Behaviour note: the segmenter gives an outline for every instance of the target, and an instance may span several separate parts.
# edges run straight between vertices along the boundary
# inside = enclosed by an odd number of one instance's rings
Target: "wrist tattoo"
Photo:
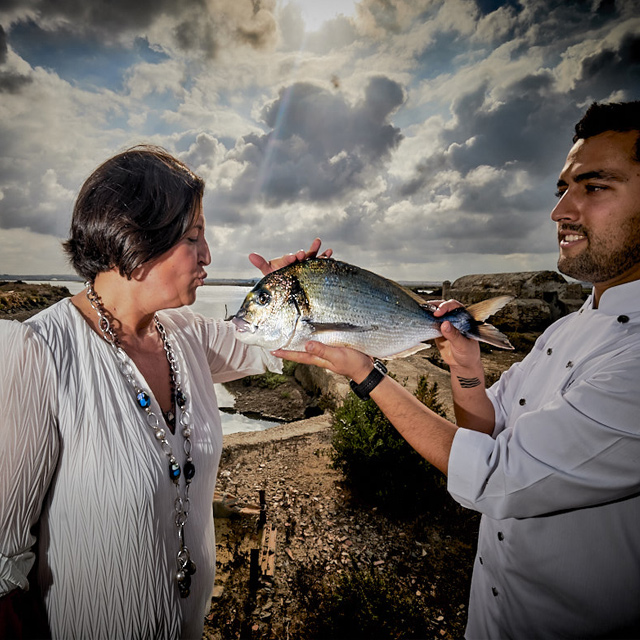
[[[465,378],[456,376],[462,389],[465,389],[477,387],[481,384],[480,379],[476,377],[472,378]]]

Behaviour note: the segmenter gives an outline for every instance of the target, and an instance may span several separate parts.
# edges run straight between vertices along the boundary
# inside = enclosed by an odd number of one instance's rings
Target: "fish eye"
[[[257,301],[261,306],[265,306],[266,305],[270,302],[271,298],[270,294],[266,291],[260,291],[257,297]]]

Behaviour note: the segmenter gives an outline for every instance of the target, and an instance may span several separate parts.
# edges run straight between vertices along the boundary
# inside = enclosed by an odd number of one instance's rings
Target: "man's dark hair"
[[[159,146],[140,145],[129,149],[109,159],[96,169],[82,186],[74,207],[69,238],[63,245],[73,267],[83,278],[93,281],[98,273],[117,268],[120,274],[130,279],[134,270],[141,265],[161,255],[175,245],[194,223],[200,211],[205,182],[185,165]]]
[[[640,100],[622,103],[592,103],[582,118],[575,126],[575,134],[573,138],[574,143],[581,139],[589,138],[608,131],[622,132],[637,131],[638,135],[635,146],[633,159],[640,163]]]

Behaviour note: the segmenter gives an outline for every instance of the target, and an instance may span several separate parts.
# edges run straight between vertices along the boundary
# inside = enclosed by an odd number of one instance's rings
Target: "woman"
[[[202,208],[203,182],[183,164],[158,147],[135,147],[108,160],[89,177],[78,195],[66,250],[76,271],[88,281],[86,290],[45,310],[24,323],[0,322],[0,358],[4,364],[0,384],[0,592],[0,634],[28,633],[38,615],[26,614],[25,589],[30,591],[30,601],[44,601],[50,634],[55,638],[200,638],[214,578],[215,558],[212,500],[222,442],[220,418],[213,384],[280,367],[280,361],[261,350],[238,343],[228,322],[203,318],[184,307],[195,302],[197,288],[203,284],[210,259]],[[265,273],[317,253],[321,242],[315,240],[310,249],[269,262],[254,253],[249,259]]]

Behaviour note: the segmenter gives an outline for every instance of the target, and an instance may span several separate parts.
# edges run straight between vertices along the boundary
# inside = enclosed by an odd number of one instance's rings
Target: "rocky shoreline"
[[[0,319],[24,321],[41,310],[66,297],[70,297],[71,293],[65,286],[54,286],[47,284],[41,284],[27,283],[19,280],[15,281],[0,280]]]

